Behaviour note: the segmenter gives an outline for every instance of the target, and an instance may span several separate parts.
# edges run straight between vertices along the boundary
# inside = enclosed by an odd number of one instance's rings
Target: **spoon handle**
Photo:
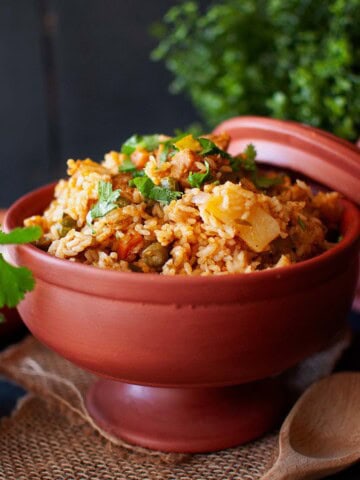
[[[309,474],[309,472],[303,470],[300,465],[294,463],[290,463],[282,459],[278,459],[271,469],[260,479],[263,480],[304,480],[312,478]]]

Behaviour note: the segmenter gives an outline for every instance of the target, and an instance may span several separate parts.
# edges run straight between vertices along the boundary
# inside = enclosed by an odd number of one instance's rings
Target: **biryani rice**
[[[153,272],[169,275],[201,275],[243,273],[286,266],[316,256],[334,245],[326,239],[329,231],[336,229],[341,213],[338,193],[333,192],[313,194],[309,186],[299,179],[292,184],[290,178],[284,175],[281,184],[275,184],[265,189],[258,188],[246,170],[242,170],[232,179],[231,159],[220,152],[205,155],[187,148],[177,150],[162,163],[158,160],[164,145],[160,142],[155,150],[148,152],[139,146],[129,158],[146,161],[141,171],[156,185],[162,185],[164,179],[175,179],[181,186],[181,198],[174,199],[167,204],[145,198],[139,189],[131,185],[131,174],[119,172],[128,156],[120,152],[109,152],[101,165],[89,159],[68,161],[69,180],[60,180],[55,189],[54,199],[44,213],[26,219],[24,225],[40,225],[44,233],[37,245],[56,257],[102,268],[122,271]],[[99,182],[111,183],[113,191],[120,191],[122,203],[101,217],[88,221],[89,214],[99,200]],[[146,260],[143,253],[148,246],[156,243],[167,249],[166,261],[156,268]],[[206,159],[212,176],[200,186],[191,188],[189,173],[206,174]],[[207,136],[219,149],[228,147],[229,139],[225,134],[219,137]],[[279,174],[267,173],[267,179]]]

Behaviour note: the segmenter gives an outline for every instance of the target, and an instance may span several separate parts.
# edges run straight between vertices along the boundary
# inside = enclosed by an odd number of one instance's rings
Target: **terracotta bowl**
[[[166,276],[108,271],[55,258],[32,246],[15,246],[8,249],[13,262],[31,267],[37,281],[36,289],[20,304],[19,311],[26,324],[36,337],[58,353],[76,364],[105,378],[95,383],[88,394],[87,406],[95,421],[106,431],[131,443],[165,451],[193,452],[212,451],[239,444],[257,437],[273,426],[283,408],[283,396],[277,375],[313,353],[327,346],[343,327],[353,298],[358,271],[357,260],[360,225],[358,209],[351,203],[345,200],[341,229],[343,240],[331,250],[317,257],[289,267],[243,275],[239,274],[205,277]],[[53,196],[53,184],[26,195],[11,207],[4,222],[7,230],[23,224],[23,218],[43,211]]]

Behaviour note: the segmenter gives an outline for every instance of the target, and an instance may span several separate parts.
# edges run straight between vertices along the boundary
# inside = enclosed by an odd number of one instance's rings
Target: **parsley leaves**
[[[35,282],[30,270],[24,267],[16,267],[9,264],[4,258],[2,254],[0,254],[0,308],[4,307],[5,305],[11,308],[15,307],[24,297],[25,293],[32,290],[34,288]],[[0,230],[0,244],[21,244],[36,241],[41,237],[42,231],[40,227],[36,226],[31,226],[33,227],[16,228],[9,233],[6,233]]]
[[[88,224],[91,225],[93,220],[102,217],[119,206],[115,203],[118,199],[121,193],[119,189],[114,191],[112,189],[112,184],[109,182],[99,181],[98,186],[98,202],[94,206],[89,212],[86,218]]]
[[[190,172],[188,176],[188,180],[191,187],[195,187],[200,188],[203,183],[208,179],[210,175],[210,171],[209,164],[206,160],[205,162],[204,162],[206,166],[206,171],[205,173],[195,172]]]
[[[136,187],[140,192],[145,199],[149,199],[160,202],[160,203],[169,204],[172,200],[176,200],[182,196],[182,192],[176,191],[171,190],[171,189],[155,185],[149,177],[145,175],[141,177],[137,177],[131,180],[131,185]]]
[[[129,156],[138,148],[142,148],[148,151],[152,151],[159,147],[160,142],[159,138],[160,138],[158,134],[152,135],[141,135],[135,134],[125,141],[121,148],[121,152]]]

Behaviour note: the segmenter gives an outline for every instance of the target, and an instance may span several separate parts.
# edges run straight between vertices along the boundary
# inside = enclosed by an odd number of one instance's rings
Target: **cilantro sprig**
[[[19,244],[29,243],[37,240],[42,236],[42,231],[40,227],[36,226],[32,226],[28,227],[23,227],[25,228],[19,227],[14,229],[10,232],[6,233],[0,230],[0,245]]]
[[[25,294],[33,289],[35,285],[35,280],[30,270],[25,267],[17,267],[10,264],[5,260],[4,256],[0,252],[0,308],[6,306],[10,308],[14,307],[24,298]],[[6,233],[0,230],[0,245],[21,244],[32,242],[38,240],[42,234],[41,228],[37,226],[32,227],[16,228],[8,233]]]
[[[113,191],[111,182],[106,182],[101,180],[98,184],[98,201],[88,213],[86,218],[88,225],[91,225],[93,220],[104,216],[119,206],[116,203],[120,196],[121,191],[118,189]]]
[[[160,141],[160,137],[158,134],[150,135],[141,135],[135,134],[125,141],[121,148],[121,152],[129,156],[138,148],[142,148],[150,152],[154,150],[159,147]]]
[[[137,177],[130,181],[130,184],[138,189],[144,198],[152,200],[157,201],[164,204],[169,204],[172,200],[176,200],[182,196],[182,192],[172,190],[168,188],[155,185],[152,181],[148,176],[145,175],[141,177]]]
[[[259,173],[257,168],[256,161],[257,152],[253,144],[249,144],[241,155],[234,157],[230,158],[230,163],[231,167],[234,172],[238,172],[242,169],[250,173],[250,177],[255,186],[260,189],[267,189],[273,186],[281,184],[283,181],[283,176],[270,177],[264,176]]]
[[[188,176],[188,180],[191,187],[195,188],[200,188],[203,183],[210,177],[210,169],[209,164],[206,160],[205,162],[206,170],[204,173],[196,172],[190,172]]]
[[[202,148],[200,155],[204,156],[217,154],[224,158],[231,159],[231,155],[227,152],[219,148],[215,143],[210,140],[206,138],[200,137],[196,138],[200,144]]]

